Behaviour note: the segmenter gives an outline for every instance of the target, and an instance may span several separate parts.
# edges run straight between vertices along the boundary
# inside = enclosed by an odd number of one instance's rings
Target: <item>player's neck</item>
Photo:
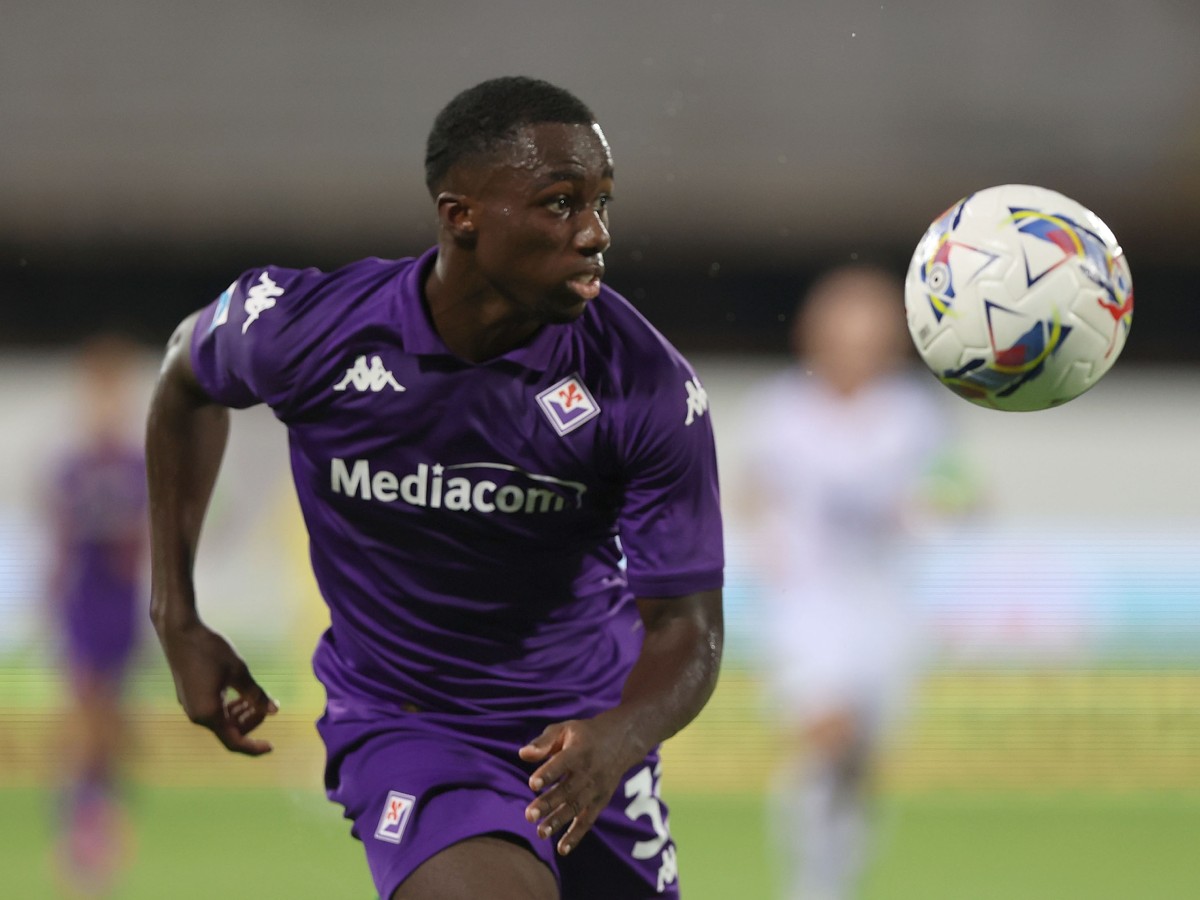
[[[543,323],[514,309],[513,304],[491,287],[448,265],[440,257],[425,281],[424,287],[425,299],[434,329],[450,351],[467,362],[480,363],[501,356],[526,342],[539,330]]]

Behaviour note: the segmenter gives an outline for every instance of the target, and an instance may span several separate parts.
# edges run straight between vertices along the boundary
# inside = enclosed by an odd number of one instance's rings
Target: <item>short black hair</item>
[[[435,197],[440,184],[454,164],[467,157],[484,155],[496,149],[497,145],[511,139],[522,126],[542,123],[591,124],[596,119],[588,107],[568,91],[542,80],[520,76],[509,76],[489,80],[463,91],[448,103],[437,116],[427,140],[425,162],[425,180],[431,195]]]

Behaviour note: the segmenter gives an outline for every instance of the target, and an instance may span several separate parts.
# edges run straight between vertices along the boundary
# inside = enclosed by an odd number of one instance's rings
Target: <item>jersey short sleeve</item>
[[[682,358],[675,355],[653,379],[643,379],[631,408],[627,471],[618,527],[627,566],[629,588],[639,597],[670,597],[719,588],[723,582],[724,557],[716,454],[706,392],[696,375]]]
[[[312,316],[304,315],[312,305],[312,284],[316,270],[303,271],[270,267],[246,271],[200,313],[193,330],[191,351],[193,367],[199,384],[214,401],[226,406],[242,409],[262,402],[277,410],[287,406],[297,382],[297,374],[304,364],[314,341]]]

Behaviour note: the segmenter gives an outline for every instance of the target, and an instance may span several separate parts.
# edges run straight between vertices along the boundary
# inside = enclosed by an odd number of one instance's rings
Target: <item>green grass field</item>
[[[927,681],[910,725],[885,762],[876,854],[860,900],[1198,900],[1200,888],[1200,670],[970,671],[940,674]],[[113,900],[307,900],[373,900],[362,852],[336,808],[319,793],[322,751],[312,724],[321,703],[313,685],[282,665],[260,667],[282,696],[286,711],[263,727],[277,751],[253,762],[221,751],[208,733],[189,724],[174,705],[170,681],[161,665],[147,669],[136,686],[129,770],[138,780],[130,799],[137,840],[136,862]],[[701,718],[665,746],[666,789],[686,900],[774,900],[777,896],[763,790],[781,757],[780,734],[764,716],[758,684],[744,672],[731,668]],[[46,788],[61,772],[63,740],[60,685],[49,669],[0,664],[0,900],[55,898],[50,862],[54,800]]]
[[[862,900],[1194,900],[1200,893],[1200,796],[1167,794],[1023,796],[1009,794],[956,796],[946,793],[892,797],[881,803],[879,849]],[[132,801],[138,843],[136,861],[115,898],[180,900],[306,898],[374,898],[361,853],[336,809],[316,793],[262,789],[145,788],[134,791]],[[671,824],[678,842],[684,894],[689,900],[766,900],[775,896],[763,801],[756,796],[686,795],[673,798]],[[43,789],[0,789],[0,896],[20,900],[56,897],[49,872],[51,798]]]

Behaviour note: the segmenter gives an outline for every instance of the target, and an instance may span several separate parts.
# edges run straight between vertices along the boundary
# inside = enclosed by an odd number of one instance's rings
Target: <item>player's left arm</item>
[[[543,838],[567,828],[557,844],[560,855],[574,848],[612,798],[623,776],[654,747],[686,726],[704,706],[716,684],[723,643],[722,593],[723,547],[715,450],[705,391],[687,363],[671,351],[657,373],[646,373],[631,390],[638,392],[622,446],[626,460],[626,477],[618,527],[626,557],[628,584],[636,597],[644,629],[643,647],[625,683],[619,705],[591,719],[555,723],[519,752],[522,760],[542,764],[530,777],[530,787],[540,795],[526,808],[527,819],[538,823]]]
[[[606,715],[619,722],[631,756],[628,768],[643,758],[653,748],[680,731],[696,717],[712,695],[718,677],[724,642],[722,591],[718,588],[675,598],[650,598],[638,600],[639,611],[645,630],[644,642],[639,656],[625,683],[620,704]]]
[[[558,852],[564,856],[574,848],[609,802],[623,775],[656,746],[679,731],[695,718],[711,696],[717,681],[723,646],[722,591],[718,588],[678,597],[638,599],[638,607],[646,633],[641,652],[625,684],[619,705],[593,718],[552,724],[519,752],[526,762],[546,761],[530,776],[530,787],[541,794],[525,810],[528,820],[540,823],[539,834],[545,838],[569,826],[558,842]]]

